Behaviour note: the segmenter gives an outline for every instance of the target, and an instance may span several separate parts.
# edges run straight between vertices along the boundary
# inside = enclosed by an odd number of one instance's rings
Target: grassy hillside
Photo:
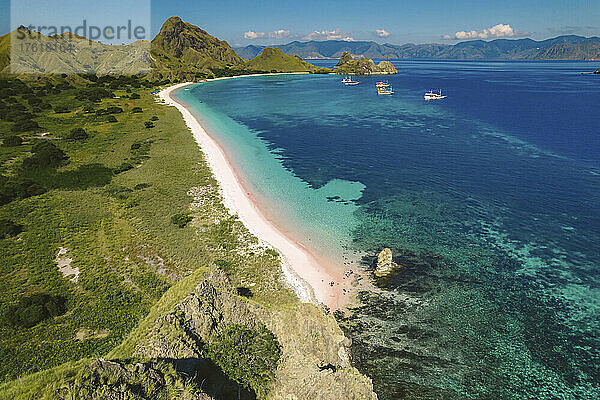
[[[0,379],[7,379],[84,357],[103,354],[119,343],[172,284],[202,265],[217,265],[232,275],[236,285],[252,285],[253,298],[266,304],[291,301],[293,297],[280,283],[277,255],[260,247],[246,255],[242,249],[256,244],[239,222],[229,217],[221,203],[214,180],[177,110],[157,105],[150,90],[131,77],[114,86],[114,79],[105,78],[78,88],[50,83],[29,87],[17,81],[4,82],[0,127],[0,135],[4,143],[0,148],[0,215],[2,234],[0,256],[4,261],[0,267],[2,298],[0,302],[0,347],[8,357],[0,366]],[[193,220],[183,229],[172,222],[172,217],[179,213],[190,216]],[[79,138],[70,131],[78,127],[83,128],[87,137]],[[35,300],[38,295],[49,295],[51,299]],[[59,264],[67,262],[69,266],[61,271]],[[52,158],[53,152],[65,155]]]
[[[16,30],[0,37],[0,73],[35,74],[89,73],[104,74],[134,74],[150,72],[150,60],[149,55],[150,43],[146,41],[138,41],[128,45],[109,45],[89,40],[80,36],[65,34],[50,37],[33,32],[26,28],[21,27]],[[11,56],[16,58],[11,67],[10,62]],[[11,43],[16,45],[11,49]]]
[[[304,61],[300,58],[296,56],[287,55],[282,52],[280,48],[275,47],[273,48],[265,48],[259,55],[248,61],[245,65],[247,69],[256,71],[277,72],[301,72],[324,73],[330,72],[330,69],[317,67]]]
[[[209,382],[218,398],[231,399],[236,388],[244,389],[242,398],[268,398],[272,390],[274,398],[312,399],[322,395],[333,400],[373,398],[371,383],[349,364],[347,343],[334,318],[311,305],[301,305],[282,280],[278,253],[264,246],[223,206],[216,181],[177,109],[159,104],[151,91],[157,88],[143,78],[117,76],[56,76],[25,83],[16,79],[0,80],[0,258],[4,261],[0,267],[0,348],[5,356],[0,368],[0,399],[102,399],[124,393],[125,398],[206,399],[202,391]],[[188,345],[199,350],[192,355],[202,369],[184,376],[172,368],[191,355],[175,351]],[[201,282],[213,272],[226,275],[227,288],[204,287]],[[203,336],[185,321],[205,321],[215,332]],[[335,373],[322,374],[319,365],[338,365]],[[217,296],[209,303],[196,297],[213,293]],[[140,352],[139,348],[152,349],[151,353]],[[110,357],[110,363],[97,358]]]

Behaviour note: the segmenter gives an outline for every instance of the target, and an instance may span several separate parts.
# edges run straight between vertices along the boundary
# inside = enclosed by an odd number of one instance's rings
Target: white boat
[[[390,95],[394,94],[393,88],[392,87],[388,85],[387,87],[378,87],[377,90],[378,95]]]
[[[381,82],[377,82],[376,85],[377,88],[386,88],[392,86],[386,81],[387,82],[379,81]]]
[[[353,86],[353,85],[357,85],[361,82],[357,81],[354,81],[351,76],[347,76],[346,78],[342,79],[342,83],[346,85]]]
[[[427,100],[440,100],[445,98],[448,96],[442,95],[441,89],[438,93],[433,92],[433,90],[430,90],[430,91],[424,94],[424,99]]]

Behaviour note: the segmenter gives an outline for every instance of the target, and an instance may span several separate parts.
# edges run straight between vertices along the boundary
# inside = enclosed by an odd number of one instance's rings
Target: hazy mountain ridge
[[[317,58],[339,58],[345,51],[356,57],[365,57],[375,59],[456,59],[460,60],[473,59],[529,59],[533,60],[592,59],[600,59],[600,38],[596,37],[589,38],[573,35],[567,35],[539,41],[527,38],[523,39],[498,39],[490,41],[477,40],[461,42],[454,45],[444,44],[411,44],[395,45],[387,43],[381,44],[369,41],[356,41],[352,42],[337,40],[300,42],[296,41],[280,46],[284,53],[299,56],[306,59]],[[251,58],[257,55],[264,47],[255,45],[240,47],[235,47],[234,51],[244,58]]]

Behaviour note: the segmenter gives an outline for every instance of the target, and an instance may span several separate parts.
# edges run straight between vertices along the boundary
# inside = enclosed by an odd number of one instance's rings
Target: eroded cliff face
[[[173,307],[166,313],[155,318],[145,329],[134,332],[137,337],[132,356],[139,359],[170,359],[180,372],[203,381],[209,395],[221,398],[242,389],[220,370],[215,377],[208,376],[219,369],[206,351],[212,341],[229,326],[242,326],[252,330],[259,330],[265,327],[274,335],[280,346],[281,352],[267,398],[278,399],[376,399],[370,379],[363,376],[351,365],[349,355],[350,340],[345,337],[332,316],[310,304],[298,304],[279,309],[266,309],[250,300],[235,294],[225,275],[214,269]],[[255,394],[242,390],[243,398],[251,398]]]

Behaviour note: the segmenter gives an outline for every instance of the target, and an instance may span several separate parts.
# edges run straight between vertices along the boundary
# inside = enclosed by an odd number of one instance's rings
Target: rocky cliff
[[[168,309],[149,316],[121,347],[110,354],[116,359],[132,358],[146,360],[167,359],[172,360],[177,369],[188,376],[194,376],[203,381],[208,394],[217,398],[226,398],[237,390],[251,397],[257,393],[259,398],[278,399],[376,399],[370,380],[362,375],[351,365],[349,355],[350,340],[345,337],[332,316],[309,304],[298,304],[279,309],[267,309],[250,300],[236,294],[225,275],[216,270],[211,270],[204,275],[195,286]],[[265,330],[272,334],[280,347],[279,361],[273,367],[272,379],[268,383],[268,394],[264,395],[251,384],[233,376],[221,362],[213,357],[211,350],[220,334],[232,326],[240,326],[251,332]],[[230,355],[237,365],[244,365],[244,354],[236,354],[234,350]]]

